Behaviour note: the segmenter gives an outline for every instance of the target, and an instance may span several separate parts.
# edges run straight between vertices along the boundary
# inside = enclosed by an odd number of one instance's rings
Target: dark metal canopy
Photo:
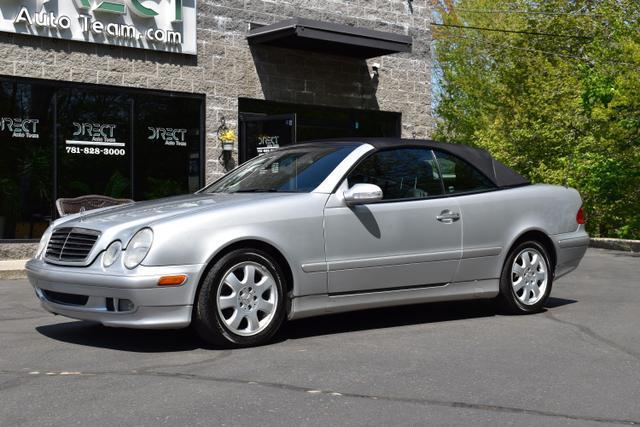
[[[411,52],[413,39],[409,36],[354,27],[348,25],[325,22],[301,18],[293,18],[250,30],[246,38],[250,45],[267,45],[290,48],[361,58],[370,58],[393,53],[406,52]]]

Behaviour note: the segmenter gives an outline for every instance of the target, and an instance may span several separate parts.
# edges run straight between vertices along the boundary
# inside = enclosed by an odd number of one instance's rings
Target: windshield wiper
[[[237,193],[257,193],[266,192],[264,193],[273,192],[278,192],[283,191],[273,188],[254,188],[252,189],[243,189],[235,191]]]

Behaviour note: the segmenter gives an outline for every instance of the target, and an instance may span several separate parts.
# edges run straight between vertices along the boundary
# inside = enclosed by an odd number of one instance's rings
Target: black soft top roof
[[[405,139],[397,138],[352,138],[348,139],[333,139],[308,141],[304,143],[314,144],[318,143],[327,144],[370,144],[377,150],[401,146],[399,145],[423,147],[448,152],[466,161],[474,166],[479,170],[498,187],[509,187],[525,185],[530,183],[527,179],[498,161],[492,158],[486,150],[471,147],[461,144],[455,144],[439,142],[431,140]]]

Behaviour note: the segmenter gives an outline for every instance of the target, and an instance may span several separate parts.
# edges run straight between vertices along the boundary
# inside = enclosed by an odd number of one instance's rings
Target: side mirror
[[[376,202],[382,200],[383,194],[381,188],[373,184],[359,183],[345,191],[343,193],[344,198],[347,205],[351,206]]]

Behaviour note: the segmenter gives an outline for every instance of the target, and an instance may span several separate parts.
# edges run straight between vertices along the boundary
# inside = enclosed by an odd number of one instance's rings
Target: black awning
[[[368,58],[401,52],[410,52],[412,47],[412,38],[409,36],[360,28],[347,25],[324,22],[301,18],[293,18],[250,30],[247,36],[248,43],[252,45],[267,45],[305,50],[361,58]]]

